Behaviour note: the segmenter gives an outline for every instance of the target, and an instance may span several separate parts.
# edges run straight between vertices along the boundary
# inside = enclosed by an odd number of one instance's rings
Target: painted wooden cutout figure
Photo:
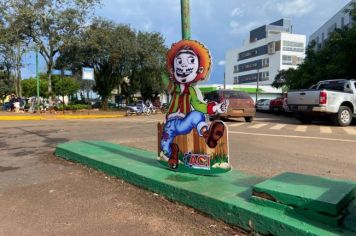
[[[182,40],[172,46],[167,55],[167,65],[170,76],[170,80],[174,83],[170,90],[172,97],[168,110],[166,123],[161,131],[160,148],[160,155],[159,160],[173,169],[177,169],[181,165],[186,169],[196,169],[198,173],[207,174],[211,171],[211,167],[215,168],[217,173],[225,172],[231,169],[228,160],[227,147],[225,149],[225,153],[219,153],[212,156],[201,150],[181,150],[181,147],[174,141],[177,136],[187,135],[195,129],[200,138],[204,140],[209,149],[216,149],[220,139],[227,133],[227,129],[225,125],[222,121],[214,121],[209,125],[206,121],[205,114],[212,115],[218,113],[225,113],[228,108],[228,101],[224,100],[220,103],[203,101],[200,90],[194,87],[195,83],[207,78],[211,68],[211,57],[207,48],[197,41],[191,40]],[[227,146],[227,141],[227,137],[225,141],[222,145]]]

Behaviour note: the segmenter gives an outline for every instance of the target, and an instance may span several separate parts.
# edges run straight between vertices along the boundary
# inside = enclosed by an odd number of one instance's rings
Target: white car
[[[269,99],[265,100],[264,101],[257,104],[257,108],[255,108],[259,111],[269,111],[270,109],[270,104],[271,100]]]

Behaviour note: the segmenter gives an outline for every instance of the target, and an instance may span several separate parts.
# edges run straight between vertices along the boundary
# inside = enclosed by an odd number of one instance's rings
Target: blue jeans
[[[166,156],[169,157],[171,156],[171,149],[170,145],[173,141],[174,139],[177,135],[181,135],[188,134],[194,128],[196,128],[200,136],[202,136],[201,129],[205,126],[208,130],[208,126],[205,120],[205,114],[197,111],[193,111],[189,113],[183,118],[173,118],[168,120],[165,125],[164,128],[162,135],[161,142],[161,149]]]

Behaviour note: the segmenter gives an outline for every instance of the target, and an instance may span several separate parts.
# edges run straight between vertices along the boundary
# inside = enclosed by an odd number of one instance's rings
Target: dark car
[[[96,101],[95,103],[90,106],[94,109],[96,108],[98,109],[102,108],[102,104],[101,101]],[[118,103],[108,102],[108,108],[112,109],[120,107],[119,106],[119,104]]]
[[[205,94],[205,100],[209,101],[220,102],[224,99],[229,100],[229,104],[227,113],[220,114],[211,118],[233,118],[244,117],[246,122],[251,122],[255,116],[256,112],[253,99],[246,93],[241,91],[229,90],[219,90],[211,92]]]

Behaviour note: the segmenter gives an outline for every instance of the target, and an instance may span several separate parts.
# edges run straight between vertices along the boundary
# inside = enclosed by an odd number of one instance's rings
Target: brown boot
[[[204,138],[207,145],[211,148],[215,148],[217,145],[218,140],[224,135],[224,133],[225,127],[223,123],[219,121],[214,121],[211,125],[209,130],[204,132],[203,135]]]
[[[174,169],[178,168],[178,163],[179,161],[178,156],[179,148],[177,144],[173,143],[170,144],[171,150],[171,155],[169,160],[168,161],[169,167],[173,169]]]

